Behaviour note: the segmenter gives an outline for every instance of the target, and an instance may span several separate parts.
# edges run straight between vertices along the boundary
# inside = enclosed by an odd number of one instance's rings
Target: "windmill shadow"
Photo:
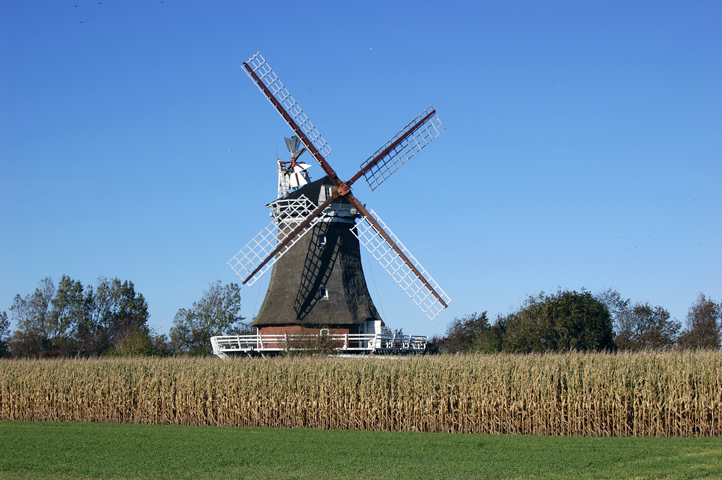
[[[303,269],[301,281],[294,305],[294,309],[299,320],[303,320],[318,302],[322,300],[319,290],[326,285],[337,260],[342,238],[336,235],[330,240],[328,234],[330,223],[320,222],[310,233],[311,237]]]

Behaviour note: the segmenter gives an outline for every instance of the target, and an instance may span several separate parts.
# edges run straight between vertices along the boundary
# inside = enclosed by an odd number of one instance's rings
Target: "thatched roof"
[[[359,242],[350,230],[354,223],[329,221],[319,223],[274,264],[267,293],[258,315],[252,325],[256,327],[279,325],[328,326],[345,325],[358,325],[367,320],[381,319],[369,294],[362,269]],[[318,202],[320,190],[324,185],[332,185],[327,176],[288,195],[295,196],[305,195],[314,203]],[[322,289],[326,289],[329,297],[321,298]],[[320,245],[321,236],[325,237],[325,245]],[[338,202],[348,202],[343,198]]]

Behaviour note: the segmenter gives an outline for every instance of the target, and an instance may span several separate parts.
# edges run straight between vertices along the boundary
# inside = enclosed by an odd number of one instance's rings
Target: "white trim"
[[[382,352],[405,353],[424,353],[428,340],[427,336],[385,334],[378,333],[376,334],[328,334],[323,337],[338,343],[338,346],[333,349],[338,352],[353,352],[364,353]],[[211,343],[214,355],[223,358],[232,353],[244,353],[248,354],[257,353],[278,353],[295,349],[291,345],[302,339],[313,339],[319,335],[291,335],[287,334],[267,335],[256,334],[255,335],[221,336],[211,337]]]

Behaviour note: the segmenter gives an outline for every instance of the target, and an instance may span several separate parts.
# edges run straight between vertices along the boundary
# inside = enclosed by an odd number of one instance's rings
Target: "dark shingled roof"
[[[357,238],[350,232],[353,222],[320,222],[274,264],[268,289],[263,304],[253,323],[254,327],[289,325],[300,325],[308,327],[352,325],[359,325],[368,320],[379,320],[380,316],[372,301],[365,280],[361,263],[360,246]],[[322,185],[334,185],[325,177],[289,194],[286,198],[296,198],[302,194],[317,204]],[[320,297],[320,288],[325,288],[329,294],[327,300]],[[325,245],[319,245],[322,234],[326,241]],[[340,201],[348,202],[344,197]]]

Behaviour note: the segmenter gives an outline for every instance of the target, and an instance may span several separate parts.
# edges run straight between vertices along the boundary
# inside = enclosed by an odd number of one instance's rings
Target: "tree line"
[[[0,356],[23,358],[155,355],[161,356],[178,354],[211,355],[210,336],[248,334],[253,330],[240,314],[241,304],[240,286],[234,283],[222,285],[220,280],[210,284],[199,301],[177,311],[169,335],[155,333],[150,327],[147,301],[131,281],[100,277],[95,286],[85,286],[64,274],[57,285],[48,277],[42,280],[34,292],[23,297],[16,295],[8,312],[0,311]],[[660,350],[673,348],[696,349],[719,349],[722,336],[722,304],[700,294],[689,309],[685,328],[662,307],[623,298],[616,290],[608,289],[594,295],[584,289],[580,292],[559,289],[556,293],[528,296],[518,310],[490,321],[485,311],[453,319],[443,337],[433,337],[429,343],[429,353],[493,353],[498,352],[533,353],[577,351]],[[14,332],[10,332],[10,320],[17,326]]]
[[[506,315],[498,315],[494,321],[490,321],[486,312],[470,314],[453,320],[448,327],[445,336],[431,338],[430,347],[433,352],[462,353],[494,353],[499,352],[524,353],[564,352],[573,351],[662,350],[674,348],[691,349],[719,349],[722,335],[722,302],[715,302],[701,293],[689,309],[684,330],[681,322],[670,318],[669,312],[662,307],[623,298],[616,290],[608,289],[596,295],[584,290],[580,292],[559,289],[555,294],[541,293],[535,296],[528,296],[518,310]]]
[[[64,274],[56,286],[51,277],[41,280],[34,292],[25,296],[16,295],[8,311],[0,311],[0,357],[32,358],[154,355],[192,354],[199,355],[211,354],[210,337],[216,335],[247,333],[250,328],[240,315],[240,287],[236,284],[221,285],[220,281],[210,284],[200,300],[188,308],[181,308],[176,315],[169,336],[156,333],[150,328],[148,306],[144,296],[136,290],[132,281],[100,277],[95,286],[83,286],[81,282]],[[10,321],[17,327],[10,332]]]

